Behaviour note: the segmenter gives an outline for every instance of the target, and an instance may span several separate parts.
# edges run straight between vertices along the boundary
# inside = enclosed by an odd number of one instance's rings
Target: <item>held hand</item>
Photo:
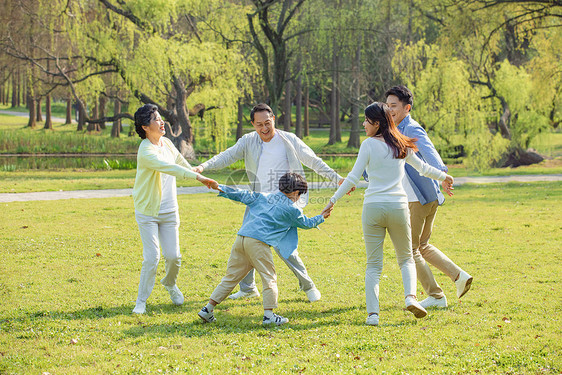
[[[198,182],[199,181],[210,189],[219,190],[219,183],[214,180],[206,177],[202,175],[199,175],[197,178]]]
[[[443,190],[446,191],[444,192],[450,196],[453,196],[453,194],[452,190],[454,190],[453,186],[454,180],[452,176],[448,175],[447,175],[445,179],[442,183]]]
[[[347,193],[347,195],[351,195],[352,192],[356,190],[356,187],[355,186],[351,188]],[[340,185],[341,186],[345,179],[342,179],[338,181],[338,185]]]
[[[325,219],[329,217],[333,209],[334,204],[331,202],[329,202],[326,207],[325,207],[321,213],[321,214]]]
[[[198,173],[202,173],[204,169],[202,168],[204,167],[198,166],[194,166],[196,167],[192,167],[192,171]]]

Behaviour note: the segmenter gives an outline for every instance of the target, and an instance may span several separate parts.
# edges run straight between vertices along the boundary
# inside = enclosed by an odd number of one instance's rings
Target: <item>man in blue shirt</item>
[[[302,194],[307,194],[307,182],[299,173],[287,173],[279,179],[279,191],[275,193],[260,193],[232,188],[219,184],[220,196],[244,203],[248,208],[247,214],[235,240],[227,266],[226,274],[212,294],[207,305],[197,315],[206,322],[216,322],[213,312],[215,306],[223,301],[248,272],[253,268],[261,275],[263,287],[264,325],[274,324],[279,325],[287,323],[288,319],[273,313],[273,309],[277,307],[278,292],[277,288],[276,273],[270,246],[275,247],[286,260],[298,247],[298,238],[296,230],[290,230],[296,228],[308,229],[318,227],[330,214],[331,210],[310,218],[306,217],[296,203]]]
[[[403,182],[403,186],[408,196],[410,213],[413,255],[416,265],[417,276],[428,297],[419,303],[425,308],[434,307],[447,308],[447,301],[443,291],[436,281],[426,262],[434,266],[449,276],[456,285],[458,299],[462,297],[470,288],[473,278],[459,267],[437,248],[429,243],[433,224],[438,207],[444,202],[445,198],[441,192],[437,181],[422,176],[410,166],[406,164],[406,173]],[[400,132],[409,137],[417,139],[416,144],[418,148],[417,156],[432,166],[446,172],[448,170],[424,129],[409,115],[413,104],[413,96],[410,90],[404,86],[396,86],[391,88],[385,93],[386,103],[390,107],[393,119]],[[449,196],[453,195],[451,190],[444,185],[444,190]]]

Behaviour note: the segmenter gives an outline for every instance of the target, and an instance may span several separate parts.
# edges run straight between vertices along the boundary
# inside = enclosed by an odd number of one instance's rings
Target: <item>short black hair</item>
[[[141,139],[146,139],[146,133],[142,126],[148,126],[152,119],[152,114],[158,110],[158,106],[151,104],[146,104],[139,108],[138,108],[134,115],[135,130]]]
[[[408,104],[413,107],[413,95],[411,91],[405,86],[403,85],[398,85],[400,86],[395,86],[386,91],[385,95],[385,99],[389,97],[388,96],[392,95],[396,96],[399,100],[401,102],[406,105],[407,104]]]
[[[289,194],[295,191],[299,191],[299,195],[306,194],[308,189],[306,180],[301,174],[290,172],[285,174],[280,178],[279,183],[279,190],[284,193]]]
[[[271,107],[264,103],[259,103],[253,107],[250,113],[250,118],[252,123],[254,120],[254,114],[257,112],[267,111],[268,112],[272,115],[273,115],[273,111],[272,111]]]

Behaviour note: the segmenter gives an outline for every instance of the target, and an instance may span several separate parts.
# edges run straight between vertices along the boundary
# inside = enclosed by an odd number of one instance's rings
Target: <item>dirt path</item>
[[[79,199],[106,198],[132,196],[132,189],[108,189],[106,190],[89,190],[67,191],[34,192],[30,193],[0,193],[0,202],[3,203],[21,201],[55,200],[68,199]],[[555,181],[562,181],[562,174],[553,174],[549,175],[525,175],[503,176],[475,177],[456,177],[454,186],[458,186],[469,183],[476,184],[518,182]],[[189,194],[216,193],[203,186],[199,187],[179,187],[177,190],[178,194]],[[324,189],[335,189],[335,184],[329,184],[323,183],[321,186],[317,183],[310,183],[309,190]],[[361,181],[358,186],[362,188],[367,187],[367,182]]]

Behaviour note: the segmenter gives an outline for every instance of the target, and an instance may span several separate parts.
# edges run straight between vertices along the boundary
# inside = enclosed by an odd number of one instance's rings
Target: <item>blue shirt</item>
[[[302,210],[282,192],[272,193],[261,193],[219,185],[221,191],[218,195],[242,203],[248,206],[247,214],[239,231],[238,235],[254,238],[278,249],[284,258],[288,258],[298,247],[298,241],[297,228],[309,229],[314,228],[325,221],[323,216],[319,215],[309,218],[304,215]]]
[[[397,125],[400,132],[408,137],[417,139],[416,144],[418,148],[417,156],[430,165],[440,170],[447,172],[448,170],[424,129],[413,119],[408,115]],[[438,200],[439,206],[443,203],[445,198],[440,189],[438,181],[422,176],[411,166],[406,164],[405,168],[407,177],[419,201],[423,205]]]

